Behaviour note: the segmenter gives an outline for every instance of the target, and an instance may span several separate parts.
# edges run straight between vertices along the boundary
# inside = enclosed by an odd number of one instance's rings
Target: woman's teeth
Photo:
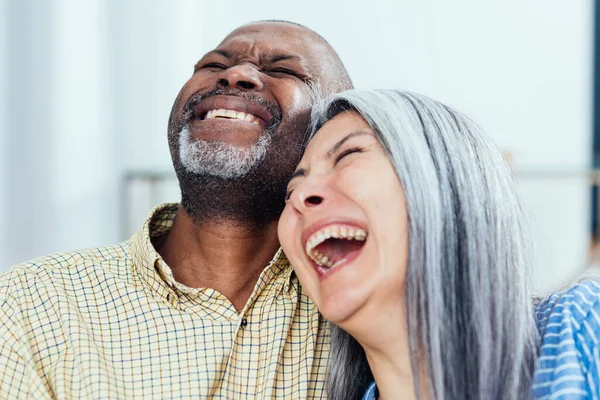
[[[334,263],[328,256],[321,253],[315,248],[330,238],[361,241],[365,241],[367,237],[367,232],[361,228],[344,226],[329,226],[324,229],[313,234],[307,241],[305,249],[307,255],[316,263],[321,266],[326,266],[330,268],[336,266],[345,260],[345,256],[338,260]]]
[[[319,252],[317,250],[313,250],[313,254],[309,256],[314,262],[320,266],[325,266],[329,268],[332,268],[340,264],[346,260],[346,258],[345,257],[339,260],[334,263],[326,256],[324,256]]]

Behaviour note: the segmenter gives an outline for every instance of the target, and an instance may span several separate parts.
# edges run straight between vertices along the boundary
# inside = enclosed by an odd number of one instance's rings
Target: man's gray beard
[[[223,179],[234,179],[243,177],[264,159],[272,139],[270,132],[266,130],[260,137],[256,144],[248,148],[240,148],[232,144],[221,142],[210,142],[202,140],[197,140],[193,138],[188,126],[186,125],[181,130],[179,136],[179,146],[180,160],[184,168],[189,172],[201,175],[208,175]]]

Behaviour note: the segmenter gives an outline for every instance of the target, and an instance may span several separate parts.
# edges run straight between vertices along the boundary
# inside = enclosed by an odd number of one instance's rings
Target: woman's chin
[[[347,299],[338,299],[334,301],[324,301],[320,307],[320,311],[327,320],[344,329],[355,325],[360,322],[361,315],[360,310],[362,308],[363,304],[355,298],[351,299],[345,298]],[[366,324],[368,321],[364,321]]]

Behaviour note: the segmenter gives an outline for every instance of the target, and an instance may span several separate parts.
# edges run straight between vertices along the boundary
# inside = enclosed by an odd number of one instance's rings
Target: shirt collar
[[[161,275],[157,266],[161,263],[162,259],[152,244],[152,238],[163,234],[169,231],[173,224],[178,207],[178,203],[167,203],[159,206],[152,210],[140,229],[130,238],[133,263],[133,267],[142,279],[145,285],[162,297],[166,297],[173,293],[174,288]]]
[[[379,393],[375,381],[373,381],[369,386],[363,397],[363,400],[375,400],[379,398]]]
[[[141,277],[147,287],[165,298],[170,295],[174,295],[176,290],[186,293],[191,294],[201,289],[191,288],[175,281],[171,270],[154,247],[152,243],[152,238],[165,234],[172,228],[179,204],[175,203],[168,203],[159,206],[152,210],[140,229],[130,239],[133,262],[133,267]],[[281,289],[285,291],[296,289],[294,274],[288,259],[280,248],[264,271],[264,280],[278,279],[284,280]]]
[[[272,260],[267,267],[265,277],[266,280],[273,279],[280,275],[283,279],[283,284],[281,288],[283,291],[287,292],[293,289],[297,290],[297,284],[293,284],[298,280],[295,278],[295,274],[291,265],[285,254],[281,248],[279,248]]]

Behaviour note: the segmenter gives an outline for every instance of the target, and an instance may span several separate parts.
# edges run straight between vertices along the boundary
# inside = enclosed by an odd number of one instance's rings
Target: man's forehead
[[[291,24],[275,23],[255,23],[243,26],[234,30],[221,42],[217,48],[221,48],[239,44],[241,45],[260,46],[259,50],[270,52],[279,52],[283,51],[303,56],[308,56],[314,53],[321,53],[328,50],[326,45],[318,36],[308,29]]]

